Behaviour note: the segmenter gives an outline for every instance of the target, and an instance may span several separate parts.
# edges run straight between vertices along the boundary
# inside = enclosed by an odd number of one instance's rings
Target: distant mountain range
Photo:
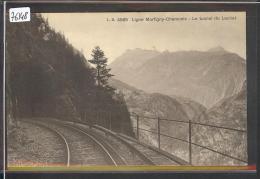
[[[152,50],[148,50],[138,49],[128,50],[110,64],[110,67],[115,78],[144,91],[148,92],[165,94],[171,96],[177,96],[191,99],[203,105],[207,108],[211,108],[214,104],[227,97],[234,95],[240,91],[246,78],[246,61],[236,54],[227,51],[221,47],[216,47],[204,52],[198,51],[160,52]]]
[[[237,55],[226,51],[221,47],[216,47],[205,52],[193,51],[171,52],[160,52],[149,50],[136,49],[127,51],[110,65],[115,78],[108,81],[111,85],[123,94],[125,100],[129,111],[136,113],[142,116],[147,116],[181,120],[184,121],[190,120],[196,122],[246,130],[247,126],[246,79],[246,61]],[[247,161],[247,140],[246,133],[238,132],[198,125],[192,125],[192,138],[193,142]],[[245,163],[220,155],[200,147],[193,146],[193,162],[197,165],[244,165]],[[188,127],[180,123],[165,121],[161,123],[161,133],[186,140],[188,136]],[[188,161],[188,147],[185,143],[167,138],[162,138],[163,149]],[[157,131],[157,120],[140,118],[140,127],[148,130]],[[157,135],[149,132],[142,132],[140,135],[142,141],[152,145],[157,146]],[[135,124],[134,117],[131,122]]]

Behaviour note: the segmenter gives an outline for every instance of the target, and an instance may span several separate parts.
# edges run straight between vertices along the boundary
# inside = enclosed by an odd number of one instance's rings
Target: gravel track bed
[[[89,129],[89,127],[85,125],[81,124],[75,124],[69,123],[84,130],[94,132],[99,135],[106,139],[113,148],[117,151],[119,155],[123,158],[127,165],[147,165],[134,150],[129,148],[126,144],[112,136],[108,135],[107,136],[104,132],[97,130],[93,129]]]
[[[66,151],[64,151],[65,144],[63,142],[56,134],[45,128],[25,121],[19,121],[19,127],[16,134],[21,138],[20,142],[9,140],[7,140],[7,150],[8,166],[44,166],[53,165],[64,166],[66,162],[66,158],[63,157],[66,156]],[[12,138],[7,138],[10,139]]]
[[[63,135],[66,139],[68,143],[70,150],[70,158],[71,156],[70,165],[73,166],[80,166],[84,165],[86,166],[105,165],[112,165],[114,164],[109,161],[108,160],[106,155],[104,152],[98,144],[97,144],[91,139],[87,136],[78,131],[68,127],[59,125],[52,122],[50,122],[52,123],[48,126],[56,130]],[[44,123],[42,124],[46,125],[48,124]]]
[[[127,165],[147,165],[140,157],[135,151],[133,151],[121,141],[112,136],[108,135],[107,136],[104,132],[94,129],[90,129],[94,132],[106,138],[109,142],[117,151],[124,160],[127,161]],[[152,150],[139,144],[129,140],[126,141],[133,146],[142,153],[146,156],[153,161],[154,164],[159,165],[168,165],[166,166],[173,165],[179,165],[179,164],[165,156],[160,154],[158,154],[158,152]],[[70,122],[66,122],[72,125],[73,125],[89,131],[89,126],[82,124]]]
[[[130,140],[127,140],[128,144],[129,143],[140,151],[146,156],[152,160],[154,164],[159,165],[168,165],[166,166],[173,165],[179,165],[179,164],[165,156],[160,154],[157,152],[153,150],[143,146],[142,145],[137,143]]]

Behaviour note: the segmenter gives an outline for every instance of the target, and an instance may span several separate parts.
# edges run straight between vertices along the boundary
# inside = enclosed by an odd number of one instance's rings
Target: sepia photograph
[[[244,167],[248,166],[247,124],[247,87],[246,11],[226,12],[119,12],[49,13],[32,13],[29,21],[16,23],[6,21],[5,81],[6,125],[6,155],[7,169],[46,168],[51,170],[55,168],[69,169],[75,167],[79,170],[129,170],[132,166],[136,170],[153,170],[159,169],[172,170],[179,166],[189,167],[194,166],[221,166]]]

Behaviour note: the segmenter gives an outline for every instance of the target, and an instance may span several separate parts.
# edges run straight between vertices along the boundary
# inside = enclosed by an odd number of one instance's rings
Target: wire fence
[[[193,155],[192,150],[193,152],[193,146],[199,147],[215,153],[229,158],[247,164],[247,161],[243,159],[224,152],[223,151],[219,151],[213,148],[197,143],[192,139],[196,136],[193,130],[195,126],[204,126],[219,129],[231,131],[238,133],[246,134],[247,132],[246,130],[235,128],[221,126],[209,124],[204,123],[196,122],[189,120],[185,121],[173,119],[167,119],[156,117],[151,117],[140,115],[134,113],[130,113],[133,122],[132,126],[136,133],[136,139],[140,141],[141,132],[149,133],[150,137],[156,138],[156,144],[151,142],[147,144],[153,146],[161,150],[168,152],[164,149],[165,143],[162,145],[163,140],[160,139],[167,138],[182,142],[182,143],[187,144],[187,149],[185,149],[185,153],[188,153],[188,161],[192,166]],[[97,111],[94,116],[92,120],[89,121],[89,116],[84,120],[80,122],[91,126],[95,124],[101,125],[106,128],[113,131],[119,132],[123,130],[122,124],[118,131],[114,128],[116,121],[112,120],[113,116],[109,112],[101,111],[103,112]],[[169,122],[173,122],[177,124],[173,125],[179,127],[178,131],[180,131],[180,126],[184,124],[187,132],[182,135],[184,136],[177,136],[166,134],[162,126],[168,125],[169,126],[173,126],[168,124]],[[143,126],[143,120],[148,120],[147,124]],[[162,125],[164,122],[168,122],[166,124]],[[153,119],[153,123],[149,122]],[[74,122],[79,122],[78,120]]]
[[[162,150],[161,141],[162,143],[161,137],[165,137],[183,142],[187,144],[188,146],[188,159],[190,164],[192,165],[193,154],[192,151],[192,147],[195,146],[199,147],[218,154],[229,158],[240,162],[247,163],[247,161],[243,159],[221,151],[219,151],[210,147],[197,143],[193,140],[192,141],[192,137],[194,137],[194,131],[191,129],[195,126],[204,126],[212,128],[220,129],[225,130],[232,131],[240,133],[247,133],[247,131],[242,129],[234,128],[227,127],[209,124],[197,122],[194,122],[190,120],[186,121],[171,119],[165,119],[157,117],[152,117],[144,116],[133,113],[129,115],[134,119],[134,123],[133,128],[134,128],[136,132],[136,136],[137,140],[140,140],[140,132],[148,132],[152,134],[157,136],[157,146],[154,147],[156,147],[160,150]],[[187,127],[187,135],[186,133],[184,137],[185,138],[166,134],[162,131],[161,123],[165,121],[168,122],[173,122],[188,126]],[[152,126],[158,129],[155,130],[147,129],[141,124],[141,120],[153,120],[156,125]]]

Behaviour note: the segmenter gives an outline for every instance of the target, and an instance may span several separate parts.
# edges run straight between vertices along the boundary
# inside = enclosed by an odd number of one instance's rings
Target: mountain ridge
[[[180,138],[185,140],[188,136],[188,127],[182,123],[173,122],[168,120],[176,119],[182,121],[200,122],[200,123],[240,129],[246,129],[246,104],[245,100],[246,88],[246,81],[240,91],[240,92],[230,97],[224,99],[217,105],[215,105],[209,110],[199,104],[188,99],[176,96],[169,97],[169,96],[157,93],[147,93],[115,79],[111,79],[110,83],[113,87],[122,92],[129,111],[139,115],[139,127],[146,130],[157,131],[157,122],[156,117],[163,119],[169,119],[161,121],[160,129],[163,134]],[[246,134],[234,132],[219,128],[213,128],[206,126],[193,124],[192,129],[192,139],[194,143],[211,148],[224,153],[235,156],[244,160],[247,160],[246,153]],[[194,164],[199,165],[243,165],[245,164],[236,160],[220,155],[204,148],[193,147],[193,160]],[[184,143],[177,141],[173,141],[169,138],[162,138],[160,142],[165,144],[163,149],[188,161],[188,146]],[[152,133],[146,133],[140,130],[139,135],[139,140],[153,146],[158,147],[157,135]],[[132,116],[132,122],[134,128],[136,125],[136,118]]]
[[[120,64],[115,60],[110,66],[114,75],[115,73],[115,78],[120,80],[137,88],[150,93],[156,92],[172,96],[181,96],[186,98],[190,98],[194,101],[198,102],[209,108],[225,97],[231,96],[238,92],[241,88],[246,75],[245,72],[246,61],[236,54],[221,50],[221,52],[217,51],[212,52],[210,51],[184,51],[172,52],[166,51],[158,53],[158,51],[152,55],[146,55],[145,60],[142,60],[134,67],[128,64],[130,60],[134,62],[141,58],[138,58],[134,55],[130,58],[131,54],[126,60],[123,54],[120,59]],[[131,53],[134,54],[135,50],[132,50]],[[138,49],[139,53],[142,49]]]
[[[181,113],[185,113],[185,118],[182,118],[183,121],[192,120],[190,119],[195,119],[194,117],[201,113],[201,112],[206,110],[206,108],[202,105],[196,102],[189,99],[184,98],[175,96],[168,96],[163,94],[157,93],[148,93],[129,85],[116,79],[112,78],[109,80],[109,84],[123,94],[125,100],[130,112],[133,112],[139,114],[145,114],[142,112],[147,111],[149,111],[149,107],[145,110],[141,110],[143,106],[141,105],[146,105],[155,104],[159,101],[161,100],[164,107],[165,108],[169,108],[166,106],[168,106],[172,107],[166,103],[169,102],[171,104],[176,103],[172,106],[179,106],[178,107],[181,112]],[[172,116],[167,114],[168,112],[163,113],[159,113],[155,112],[146,113],[147,117],[156,117],[167,118],[167,117],[171,120]],[[156,100],[149,101],[148,99],[154,99],[158,99]],[[143,102],[143,101],[147,100],[149,102]],[[158,109],[162,107],[160,106],[159,105]]]

